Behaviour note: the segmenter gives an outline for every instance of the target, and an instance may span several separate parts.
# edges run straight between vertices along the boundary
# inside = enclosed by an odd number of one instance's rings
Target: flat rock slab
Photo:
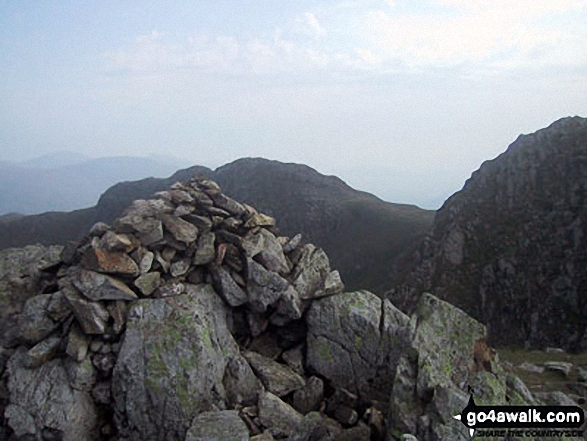
[[[290,436],[298,431],[300,425],[304,419],[302,415],[275,395],[269,392],[265,392],[260,394],[258,406],[259,406],[259,419],[262,424],[267,427],[273,436],[277,437]]]
[[[552,361],[550,362],[544,362],[544,366],[546,370],[560,374],[565,376],[569,376],[573,368],[573,363],[563,362]]]
[[[93,271],[87,270],[81,270],[73,273],[71,277],[73,284],[84,296],[93,301],[110,300],[125,300],[129,301],[137,299],[137,295],[121,281],[113,277]],[[138,275],[138,266],[136,273]]]
[[[230,411],[206,412],[202,413],[194,418],[186,436],[185,441],[249,441],[249,432],[246,425],[239,416],[237,411],[229,410]]]
[[[288,366],[282,364],[254,352],[247,351],[242,354],[247,360],[255,373],[268,391],[280,397],[282,397],[293,391],[303,388],[306,383],[304,379],[292,369]]]

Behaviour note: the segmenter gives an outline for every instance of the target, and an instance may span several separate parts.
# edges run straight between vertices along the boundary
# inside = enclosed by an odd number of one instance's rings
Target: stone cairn
[[[197,177],[155,194],[153,199],[135,201],[111,226],[98,222],[80,243],[65,245],[57,259],[53,248],[42,262],[41,271],[19,276],[20,282],[0,286],[0,327],[0,440],[275,440],[397,440],[468,439],[466,428],[452,418],[468,401],[464,383],[474,384],[477,391],[506,390],[506,378],[493,361],[483,359],[488,368],[475,369],[473,349],[483,341],[486,329],[461,311],[427,294],[411,319],[388,302],[366,291],[346,293],[338,271],[332,271],[324,251],[310,244],[303,244],[300,235],[290,238],[279,236],[273,218],[226,196],[213,181]],[[522,384],[514,392],[530,400]]]
[[[183,439],[189,428],[188,439],[204,439],[193,433],[208,426],[190,421],[205,411],[231,410],[235,413],[211,415],[214,422],[227,430],[236,424],[236,430],[261,440],[313,431],[318,425],[324,433],[359,432],[366,440],[371,437],[370,419],[374,430],[383,433],[382,413],[343,389],[330,390],[321,378],[304,373],[306,324],[300,320],[314,299],[341,293],[345,289],[337,271],[331,271],[326,253],[310,244],[303,245],[300,235],[290,238],[278,236],[274,219],[228,197],[211,180],[196,178],[155,194],[152,200],[137,200],[111,226],[98,222],[81,242],[64,246],[59,264],[46,266],[42,293],[27,300],[18,325],[19,332],[7,346],[21,345],[8,363],[10,402],[4,416],[15,438],[29,436],[49,440],[51,433],[89,439]],[[209,296],[211,292],[230,308],[214,303],[201,308],[202,314],[223,314],[231,335],[194,336],[205,345],[235,338],[237,343],[224,341],[225,358],[212,368],[225,371],[219,378],[222,391],[197,391],[196,395],[218,395],[193,405],[186,402],[157,409],[159,420],[167,412],[174,428],[163,422],[160,428],[136,427],[132,399],[141,400],[140,394],[120,397],[127,384],[115,367],[124,370],[123,346],[129,342],[130,321],[140,321],[137,305],[160,304],[189,310],[192,321],[198,321],[199,296]],[[62,373],[69,379],[60,396],[44,396],[45,405],[55,407],[39,417],[41,403],[32,403],[26,392],[26,380],[43,384],[43,375],[55,384]],[[144,374],[149,396],[174,378],[151,379],[154,369]],[[319,410],[331,416],[302,429],[303,415]],[[159,319],[161,328],[144,337],[160,338],[170,317],[164,313]],[[176,391],[160,391],[188,399],[192,391],[181,391],[182,384],[174,383]],[[189,306],[173,299],[182,297],[197,297]],[[151,367],[154,354],[144,354],[147,372]],[[169,347],[169,352],[181,348],[182,334],[177,331],[177,348]],[[191,328],[186,323],[186,329],[210,332],[206,327]],[[36,370],[32,378],[22,372]],[[176,323],[186,318],[177,313]],[[216,321],[209,328],[223,327]],[[158,360],[163,370],[167,360]],[[20,390],[22,399],[12,396]],[[148,345],[148,340],[134,343]],[[130,369],[128,376],[138,374]]]

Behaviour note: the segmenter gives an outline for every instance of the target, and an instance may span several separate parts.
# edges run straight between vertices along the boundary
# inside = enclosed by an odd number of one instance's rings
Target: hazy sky
[[[521,133],[531,133],[562,117],[587,113],[587,0],[442,0],[278,1],[274,0],[226,1],[52,1],[34,2],[0,0],[0,159],[24,159],[54,151],[71,150],[95,156],[169,154],[186,160],[186,165],[199,164],[214,167],[247,155],[308,164],[327,174],[337,174],[356,188],[371,191],[387,200],[435,208],[461,185],[482,162],[502,152]]]

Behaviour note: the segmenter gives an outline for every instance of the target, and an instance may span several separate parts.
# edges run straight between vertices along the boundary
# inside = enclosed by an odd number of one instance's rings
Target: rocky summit
[[[298,235],[290,238],[276,235],[275,219],[223,194],[214,181],[194,178],[144,200],[136,200],[111,225],[96,223],[82,241],[62,248],[34,246],[0,252],[0,440],[297,440],[469,440],[467,428],[451,417],[463,411],[472,389],[479,403],[537,403],[520,380],[503,371],[495,354],[485,345],[486,328],[459,309],[431,295],[424,293],[411,317],[368,291],[346,292],[338,271],[331,269],[327,254]]]
[[[573,351],[587,350],[587,163],[587,120],[579,117],[562,119],[533,134],[520,136],[502,155],[483,164],[466,183],[463,189],[452,196],[436,214],[432,232],[425,240],[416,256],[416,269],[389,298],[407,311],[415,304],[418,293],[428,291],[460,307],[488,326],[491,342],[500,345],[523,345],[540,348],[554,346]]]

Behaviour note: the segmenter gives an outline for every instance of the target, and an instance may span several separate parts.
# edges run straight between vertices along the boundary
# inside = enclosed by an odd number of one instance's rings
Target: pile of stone
[[[486,401],[515,395],[520,403],[527,391],[520,382],[509,381],[492,359],[476,360],[474,350],[485,336],[485,328],[458,309],[427,294],[412,318],[368,291],[345,293],[338,271],[332,271],[324,251],[300,239],[279,236],[274,219],[228,197],[210,180],[196,178],[156,194],[153,199],[135,201],[113,225],[96,224],[82,243],[66,245],[57,259],[54,251],[39,265],[10,279],[23,281],[23,289],[2,285],[0,376],[1,439],[130,440],[355,440],[414,439],[468,439],[466,427],[451,418],[467,405],[466,386],[473,384]]]

